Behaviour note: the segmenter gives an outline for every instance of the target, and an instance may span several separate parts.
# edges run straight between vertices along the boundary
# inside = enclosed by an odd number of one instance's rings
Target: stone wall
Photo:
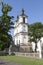
[[[35,53],[24,53],[18,52],[14,52],[15,54],[15,56],[21,56],[26,57],[35,58],[39,58],[39,52]]]
[[[30,42],[28,45],[21,45],[19,49],[20,52],[28,52],[26,53],[32,52],[32,46]]]
[[[8,55],[8,52],[2,51],[0,51],[0,56],[4,56]]]

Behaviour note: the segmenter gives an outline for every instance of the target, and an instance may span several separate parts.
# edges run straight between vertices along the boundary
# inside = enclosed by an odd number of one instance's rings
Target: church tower
[[[14,39],[15,45],[19,44],[20,45],[28,45],[28,25],[27,21],[28,17],[25,13],[23,8],[21,14],[22,15],[17,16],[17,19],[14,24]]]

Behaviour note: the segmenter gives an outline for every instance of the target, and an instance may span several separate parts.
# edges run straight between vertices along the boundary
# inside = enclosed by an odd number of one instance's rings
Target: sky
[[[21,13],[22,8],[24,8],[25,12],[25,13],[28,17],[28,23],[31,24],[35,22],[42,22],[43,24],[43,0],[0,0],[1,1],[2,1],[7,4],[11,5],[13,9],[12,10],[9,14],[9,15],[14,16],[14,21],[13,19],[14,23],[18,14],[19,16]],[[14,31],[13,29],[11,32],[12,36],[14,36],[14,33],[13,35]],[[1,11],[1,5],[0,8],[0,16],[2,14]]]

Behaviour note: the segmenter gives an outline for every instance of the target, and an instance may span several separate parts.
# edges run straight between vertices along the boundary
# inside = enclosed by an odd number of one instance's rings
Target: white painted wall
[[[34,42],[30,43],[32,44],[32,50],[35,51],[35,43]]]
[[[22,31],[24,32],[28,32],[28,25],[24,24],[22,24]]]
[[[41,42],[39,41],[37,44],[38,48],[37,51],[39,51],[39,55],[41,59],[42,57],[43,48],[42,50],[43,42],[43,37],[39,40],[41,40]]]
[[[19,18],[19,23],[23,22],[23,19],[20,15]]]
[[[43,50],[42,51],[43,41],[43,37],[40,39],[41,41],[42,42],[38,41],[37,46],[37,52],[39,52],[39,57],[42,58],[42,54]],[[35,50],[35,44],[36,43],[32,42],[32,48],[34,52]]]
[[[27,46],[28,42],[28,35],[25,35],[25,39],[23,34],[22,36],[21,33],[19,35],[15,36],[15,44],[21,44],[19,45],[26,44]]]
[[[14,23],[14,34],[15,44],[19,43],[18,44],[20,43],[21,44],[27,44],[28,42],[28,25],[26,24],[27,22],[27,18],[24,14],[23,16],[20,15],[17,21],[17,22]],[[25,17],[25,23],[23,23],[23,17]],[[25,39],[24,37],[25,35]]]
[[[27,18],[25,18],[26,24],[27,22]]]
[[[15,28],[14,31],[14,35],[16,35],[16,34],[21,32],[22,30],[22,25],[21,24]]]
[[[15,27],[14,34],[14,35],[21,32],[28,32],[28,28],[26,24],[24,28],[24,26],[25,25],[21,24],[16,28]]]

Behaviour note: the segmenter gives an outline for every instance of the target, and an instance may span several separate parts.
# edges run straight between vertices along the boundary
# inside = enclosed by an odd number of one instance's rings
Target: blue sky
[[[43,24],[43,0],[2,0],[3,1],[8,4],[12,6],[13,8],[11,12],[8,14],[14,16],[14,21],[15,21],[18,14],[19,16],[23,7],[25,11],[25,12],[28,17],[28,23],[30,24],[36,22],[42,22]],[[1,14],[1,5],[0,7],[0,16]],[[12,36],[14,32],[12,30],[11,32]],[[0,1],[1,1],[1,0],[0,0]]]

